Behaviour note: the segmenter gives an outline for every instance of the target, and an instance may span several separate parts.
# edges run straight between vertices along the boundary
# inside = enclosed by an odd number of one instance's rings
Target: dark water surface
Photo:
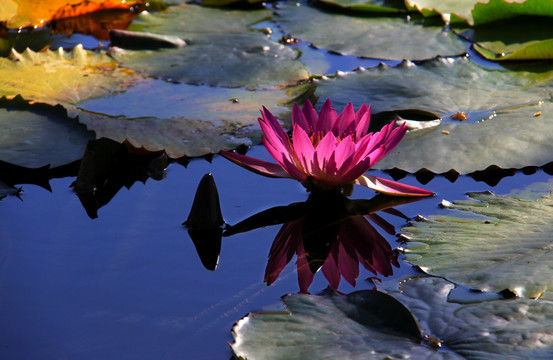
[[[21,200],[11,195],[0,203],[0,359],[228,359],[232,355],[227,343],[232,341],[231,330],[232,324],[250,311],[278,307],[280,295],[299,291],[293,259],[273,286],[268,287],[262,282],[269,249],[280,226],[273,226],[224,238],[218,268],[209,272],[202,265],[191,240],[181,223],[187,218],[198,183],[205,173],[211,172],[217,184],[224,218],[228,224],[234,224],[259,211],[273,206],[306,200],[307,194],[296,181],[261,177],[216,156],[211,163],[202,159],[191,161],[186,168],[178,164],[169,166],[166,178],[160,181],[148,179],[146,184],[136,183],[128,190],[124,188],[106,205],[98,210],[98,219],[90,219],[70,187],[74,177],[50,180],[52,193],[33,185],[24,185]],[[437,196],[397,208],[408,216],[433,214],[443,197],[451,201],[464,198],[464,192],[489,190],[504,193],[532,182],[545,180],[550,176],[539,170],[534,176],[519,174],[503,179],[495,188],[466,176],[453,183],[440,176],[423,186],[412,175],[399,181],[436,191]],[[328,285],[319,272],[309,290],[316,294]],[[375,192],[356,186],[354,198],[371,198]],[[357,289],[371,287],[363,279],[373,275],[362,268]],[[267,159],[268,155],[261,146],[250,150],[249,155]],[[405,220],[383,215],[399,231]],[[410,265],[403,263],[396,274],[409,272]],[[342,280],[340,291],[350,292],[352,287]],[[394,237],[387,236],[393,247],[398,245]],[[387,173],[371,172],[388,178]]]

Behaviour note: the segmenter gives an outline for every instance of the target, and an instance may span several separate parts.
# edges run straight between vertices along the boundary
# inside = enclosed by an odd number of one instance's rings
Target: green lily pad
[[[403,0],[317,0],[317,2],[325,5],[332,6],[357,12],[380,14],[397,14],[407,11]]]
[[[21,54],[13,50],[10,58],[0,58],[0,77],[2,81],[0,85],[0,96],[5,96],[9,98],[19,95],[28,100],[42,102],[54,105],[59,104],[75,104],[84,100],[107,94],[121,86],[128,86],[139,78],[136,74],[131,71],[119,68],[115,61],[103,52],[92,52],[83,49],[82,45],[78,45],[70,52],[66,52],[61,48],[56,51],[49,50],[37,52],[28,49]]]
[[[475,27],[460,34],[462,36],[475,43],[474,47],[481,55],[490,60],[500,61],[501,60],[544,60],[553,58],[553,28],[550,26],[552,19],[544,17],[534,17],[530,18],[519,18],[483,26]]]
[[[440,126],[408,133],[396,148],[374,168],[389,169],[396,167],[409,172],[414,172],[424,168],[436,173],[444,173],[452,169],[462,173],[468,173],[486,168],[491,165],[507,168],[519,168],[527,166],[540,166],[550,162],[553,149],[551,143],[553,107],[550,101],[552,97],[551,83],[552,71],[540,73],[518,72],[484,69],[466,59],[450,60],[437,59],[418,66],[408,62],[393,68],[384,66],[325,79],[318,80],[315,94],[320,99],[319,106],[327,98],[331,98],[334,108],[343,109],[348,102],[352,102],[356,108],[365,103],[372,103],[374,113],[402,108],[416,108],[436,113],[444,119]],[[452,119],[459,112],[467,113],[468,119],[463,121]]]
[[[130,28],[134,30],[178,37],[186,40],[187,45],[174,49],[167,49],[163,51],[112,51],[112,55],[125,66],[153,75],[191,84],[204,84],[212,86],[259,88],[269,88],[288,85],[307,79],[309,75],[303,63],[297,60],[299,55],[296,50],[273,41],[260,31],[248,27],[271,16],[268,10],[249,11],[206,8],[193,5],[183,5],[178,7],[171,8],[161,14],[141,16],[139,24]]]
[[[261,131],[257,123],[260,109],[263,105],[281,119],[289,119],[290,103],[311,89],[309,83],[286,89],[249,91],[244,89],[216,88],[173,83],[152,79],[140,83],[126,90],[106,98],[93,99],[79,104],[80,111],[75,112],[81,122],[96,133],[97,138],[104,137],[120,142],[126,139],[135,147],[143,147],[150,151],[165,150],[169,157],[174,158],[198,156],[235,148],[241,144],[251,145],[260,143]]]
[[[535,0],[491,0],[484,2],[477,0],[405,0],[407,8],[411,11],[419,11],[424,17],[440,16],[444,22],[454,25],[476,25],[511,18],[516,16],[531,15],[539,15],[539,12],[547,16],[546,11],[550,6],[547,1]]]
[[[303,63],[297,60],[298,55],[295,50],[270,40],[261,33],[245,32],[203,35],[195,38],[191,44],[177,49],[168,49],[161,51],[135,51],[127,50],[110,52],[124,66],[152,75],[192,84],[203,84],[213,86],[257,88],[271,88],[296,83],[310,77]]]
[[[379,308],[389,308],[383,313],[393,314],[399,309],[405,314],[405,320],[413,321],[412,317],[405,308],[394,299],[379,292],[369,292],[363,296],[355,292],[347,296],[332,294],[323,296],[294,294],[283,297],[283,301],[288,311],[276,312],[261,312],[253,313],[238,321],[233,330],[235,341],[231,346],[237,356],[248,360],[275,359],[299,360],[315,357],[319,359],[366,359],[405,358],[410,357],[420,359],[455,359],[459,357],[445,353],[439,353],[428,347],[421,344],[419,340],[405,332],[393,331],[395,322],[388,322],[374,315],[374,309],[367,305],[372,297],[378,296]]]
[[[151,13],[144,13],[140,14],[127,30],[149,32],[157,34],[178,36],[184,39],[192,39],[203,34],[223,34],[233,32],[241,32],[246,30],[250,26],[267,19],[271,18],[271,11],[267,9],[251,10],[222,9],[212,8],[208,8],[190,4],[185,4],[178,6],[170,7],[166,10],[155,14]]]
[[[521,299],[506,301],[494,301],[466,304],[448,302],[448,295],[455,285],[441,278],[419,277],[401,282],[400,291],[392,292],[387,296],[383,293],[368,290],[358,291],[348,295],[328,294],[321,296],[295,294],[282,297],[288,311],[253,313],[238,321],[233,330],[235,342],[231,345],[236,355],[249,360],[268,359],[303,359],[315,357],[319,359],[397,359],[401,358],[420,359],[549,359],[553,354],[553,306],[552,302]],[[415,341],[405,334],[391,333],[384,328],[375,327],[371,318],[364,315],[395,304],[399,300],[404,308],[416,319],[426,338],[422,341]],[[380,294],[378,305],[374,306],[370,300],[376,294]],[[394,325],[393,321],[384,323],[389,326]]]
[[[381,18],[355,17],[339,14],[332,14],[312,7],[304,3],[299,6],[287,3],[277,10],[280,17],[276,19],[286,32],[297,38],[310,43],[317,47],[348,55],[385,59],[427,59],[439,55],[455,55],[464,53],[467,45],[450,32],[446,31],[439,27],[425,27],[408,22],[400,18]]]
[[[65,111],[61,108],[43,104],[36,104],[32,105],[18,97],[13,100],[0,99],[0,150],[0,160],[21,166],[36,168],[48,165],[55,167],[79,160],[82,156],[88,140],[93,139],[93,134],[87,131],[85,127],[72,118],[68,117]]]
[[[428,243],[428,248],[409,252],[420,256],[409,260],[427,269],[431,273],[446,277],[452,281],[478,289],[497,292],[507,289],[521,297],[536,298],[542,296],[553,289],[553,266],[551,261],[553,254],[553,242],[550,235],[553,229],[553,198],[548,192],[535,200],[527,200],[527,194],[495,195],[491,193],[468,193],[469,201],[443,202],[446,208],[456,210],[433,216],[426,220],[417,221],[401,230],[407,233],[409,241]],[[553,183],[549,182],[548,187],[553,189]]]
[[[400,292],[391,294],[409,309],[417,320],[423,331],[441,340],[442,347],[449,350],[464,359],[521,359],[550,359],[553,355],[553,302],[527,299],[502,300],[465,304],[448,302],[448,296],[454,285],[440,278],[423,277],[411,279],[401,284]]]
[[[549,17],[553,16],[553,3],[549,1],[535,0],[490,0],[486,3],[475,2],[474,9],[472,12],[475,26],[507,19],[524,16],[538,16]]]

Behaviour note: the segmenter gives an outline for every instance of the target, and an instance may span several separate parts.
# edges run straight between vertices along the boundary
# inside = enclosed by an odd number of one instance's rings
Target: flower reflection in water
[[[360,263],[366,269],[376,275],[389,276],[393,274],[393,266],[399,267],[397,256],[385,238],[376,230],[371,221],[388,233],[395,234],[394,227],[374,212],[381,211],[406,218],[403,214],[391,207],[421,199],[410,197],[392,197],[380,194],[369,200],[350,200],[340,192],[312,193],[306,202],[272,208],[261,212],[233,226],[228,226],[222,236],[227,236],[265,226],[283,223],[270,249],[264,280],[269,285],[275,282],[286,265],[297,255],[297,270],[300,292],[306,293],[314,278],[316,271],[321,270],[332,289],[337,290],[342,277],[354,287],[360,272]]]

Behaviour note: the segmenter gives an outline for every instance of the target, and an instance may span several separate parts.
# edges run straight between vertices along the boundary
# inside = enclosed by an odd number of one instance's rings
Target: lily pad
[[[409,241],[428,243],[428,248],[409,252],[420,256],[412,257],[410,261],[419,265],[436,275],[444,276],[455,282],[482,290],[498,292],[507,289],[521,297],[536,298],[542,296],[553,289],[553,242],[550,235],[553,230],[553,198],[549,192],[534,200],[523,200],[527,195],[495,195],[491,193],[468,193],[469,200],[441,203],[447,208],[455,211],[433,216],[426,220],[417,221],[401,230],[407,233]],[[553,189],[553,183],[549,182],[548,187]]]
[[[428,27],[406,22],[403,18],[359,17],[328,13],[303,3],[299,6],[288,3],[277,10],[280,17],[276,19],[286,32],[304,41],[312,43],[316,47],[337,52],[341,54],[383,59],[399,60],[404,59],[427,59],[440,55],[455,55],[464,53],[466,49],[466,44],[452,33],[444,30],[439,27]]]
[[[407,11],[403,0],[317,0],[317,2],[325,5],[332,6],[358,12],[378,14],[396,14]]]
[[[0,153],[0,160],[21,166],[36,168],[48,165],[55,166],[65,165],[81,158],[88,141],[93,138],[93,134],[75,120],[67,116],[66,112],[60,107],[53,107],[49,105],[41,104],[31,105],[19,98],[10,101],[3,98],[0,102]]]
[[[128,86],[141,77],[131,71],[119,68],[115,61],[103,52],[92,52],[83,49],[82,45],[78,45],[70,52],[66,52],[61,48],[56,51],[49,50],[37,52],[28,49],[21,54],[13,50],[10,58],[0,58],[0,77],[2,81],[0,85],[0,96],[5,96],[9,98],[19,95],[28,100],[42,102],[54,105],[59,104],[75,104],[84,100],[104,95],[116,90],[120,86]]]
[[[535,0],[490,0],[486,3],[477,2],[474,7],[472,14],[475,26],[493,22],[525,16],[538,16],[549,17],[553,16],[553,3],[549,1]]]
[[[143,147],[150,151],[165,150],[169,157],[174,158],[198,156],[217,152],[222,149],[233,149],[242,144],[250,145],[261,143],[261,131],[257,123],[260,107],[264,105],[281,119],[289,119],[290,103],[310,89],[309,83],[286,89],[260,91],[249,91],[242,89],[218,88],[171,83],[160,80],[151,79],[107,98],[93,99],[79,104],[80,111],[75,113],[88,129],[96,132],[97,138],[104,137],[120,142],[126,139],[135,147]]]
[[[155,14],[149,13],[141,13],[127,30],[148,32],[165,35],[174,35],[186,39],[192,39],[203,34],[223,34],[231,32],[242,32],[252,25],[271,18],[271,11],[267,9],[249,10],[223,9],[211,8],[203,7],[191,4],[183,4],[183,5],[171,7],[164,11]]]
[[[551,82],[553,71],[540,73],[518,72],[484,69],[465,59],[449,60],[437,59],[418,65],[407,62],[393,68],[384,66],[317,81],[316,95],[321,99],[331,98],[336,109],[343,109],[349,101],[357,107],[364,103],[372,103],[374,113],[403,108],[416,108],[436,113],[444,119],[440,126],[409,133],[391,153],[374,167],[381,169],[399,168],[411,173],[424,168],[436,173],[444,173],[452,169],[463,174],[484,169],[491,165],[507,168],[521,168],[527,166],[540,166],[550,162],[553,149],[551,143],[553,107],[550,101],[552,97]],[[463,121],[453,119],[457,113],[467,113],[467,119]]]
[[[192,84],[206,84],[212,86],[259,88],[268,88],[293,84],[310,77],[303,63],[297,60],[299,55],[297,51],[271,40],[261,32],[248,27],[269,17],[271,13],[266,10],[249,11],[205,8],[193,5],[183,5],[178,7],[168,9],[165,13],[141,17],[142,24],[130,29],[152,32],[163,35],[176,36],[186,40],[187,46],[162,51],[113,51],[112,55],[126,66],[152,75]]]
[[[535,0],[491,0],[484,2],[477,0],[406,0],[405,2],[408,9],[412,11],[419,11],[424,17],[441,16],[444,22],[459,25],[474,25],[506,19],[516,16],[529,15],[529,14],[538,15],[535,11],[542,12],[545,16],[544,10],[550,6],[547,1]]]
[[[296,83],[310,77],[303,63],[297,60],[298,55],[295,50],[270,40],[261,33],[245,32],[203,35],[195,38],[191,44],[177,49],[168,49],[161,51],[112,51],[111,54],[124,66],[152,75],[192,84],[203,84],[213,86],[257,88],[270,88]]]
[[[544,60],[553,58],[553,30],[551,26],[552,18],[542,17],[533,17],[529,18],[519,18],[483,26],[475,27],[460,34],[464,37],[475,43],[474,47],[481,55],[490,60]]]
[[[448,295],[455,286],[441,278],[420,277],[401,283],[400,292],[391,294],[409,309],[417,320],[422,330],[440,340],[442,348],[449,350],[464,359],[550,359],[553,355],[553,303],[546,301],[538,301],[529,299],[499,300],[468,304],[453,303],[448,301]]]
[[[448,295],[455,285],[441,278],[419,277],[402,281],[399,292],[390,292],[388,296],[379,292],[368,290],[358,291],[347,295],[327,294],[320,296],[295,294],[282,297],[288,311],[253,313],[238,321],[233,330],[235,342],[231,345],[236,355],[250,360],[265,359],[300,359],[311,358],[316,354],[317,359],[382,359],[386,358],[439,359],[550,359],[553,354],[553,302],[524,299],[463,304],[448,302]],[[378,328],[370,314],[387,307],[389,312],[400,312],[399,308],[392,310],[399,301],[404,310],[411,314],[409,318],[416,319],[425,336],[424,341],[415,341],[406,334],[390,333],[385,326]],[[392,319],[384,322],[389,327],[395,324]],[[379,294],[377,305],[370,300]]]
[[[378,306],[385,309],[382,313],[395,314],[406,322],[414,322],[413,318],[405,308],[394,299],[382,293],[374,291],[362,295],[353,293],[346,297],[338,294],[329,294],[324,296],[295,294],[282,297],[288,311],[276,312],[261,312],[253,313],[237,322],[233,329],[235,341],[231,346],[236,355],[249,360],[274,359],[284,359],[291,360],[311,358],[326,359],[381,359],[389,358],[446,359],[458,359],[454,354],[440,353],[419,343],[421,341],[407,333],[393,330],[395,321],[387,321],[374,314],[374,308],[366,305],[373,298],[378,296]]]

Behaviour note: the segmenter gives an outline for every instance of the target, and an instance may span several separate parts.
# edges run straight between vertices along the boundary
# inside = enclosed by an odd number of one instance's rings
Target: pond
[[[359,17],[323,3],[280,3],[244,10],[172,4],[165,10],[142,13],[122,28],[172,37],[182,31],[191,54],[172,49],[114,50],[108,56],[119,61],[116,66],[86,51],[109,46],[109,39],[76,33],[68,37],[48,34],[46,29],[17,37],[15,30],[8,33],[9,47],[64,47],[88,59],[88,66],[60,66],[48,51],[10,61],[23,66],[43,55],[60,76],[61,93],[46,88],[34,66],[9,71],[22,78],[27,74],[40,85],[37,90],[11,78],[2,85],[0,123],[8,133],[0,141],[0,359],[232,359],[235,353],[248,359],[369,358],[548,358],[553,357],[550,220],[551,157],[550,124],[550,64],[526,61],[516,70],[486,59],[471,45],[477,36],[435,25],[406,24],[439,37],[419,52],[420,43],[383,47],[413,30],[404,28],[405,16]],[[373,103],[374,123],[402,115],[411,128],[400,145],[367,174],[435,192],[435,196],[420,198],[390,197],[356,184],[352,196],[318,198],[295,180],[264,177],[247,170],[216,154],[221,149],[247,151],[247,156],[275,162],[262,144],[255,121],[263,105],[284,119],[290,119],[290,102],[312,99],[318,112],[328,96],[339,113],[350,100],[356,109],[364,102]],[[206,191],[199,210],[201,221],[220,206],[225,225],[196,235],[184,224],[190,216],[199,185],[211,173],[215,186]],[[273,60],[234,59],[235,52],[256,53],[258,44],[281,41]],[[373,40],[382,48],[370,56],[360,53]],[[229,20],[214,37],[209,27],[227,16]],[[228,63],[212,62],[219,49],[228,52]],[[377,27],[384,29],[370,40],[356,38]],[[428,124],[440,117],[438,125],[415,131],[413,123]],[[272,38],[248,37],[270,27]],[[72,82],[71,76],[95,80],[84,85]],[[232,47],[226,45],[225,31],[234,33]],[[28,114],[37,114],[50,120],[46,126]],[[332,34],[323,29],[331,24],[344,33]],[[23,99],[17,99],[9,82],[13,80]],[[315,29],[298,26],[304,16]],[[20,127],[9,125],[20,115]],[[384,36],[397,30],[392,41]],[[356,39],[340,43],[336,38]]]

